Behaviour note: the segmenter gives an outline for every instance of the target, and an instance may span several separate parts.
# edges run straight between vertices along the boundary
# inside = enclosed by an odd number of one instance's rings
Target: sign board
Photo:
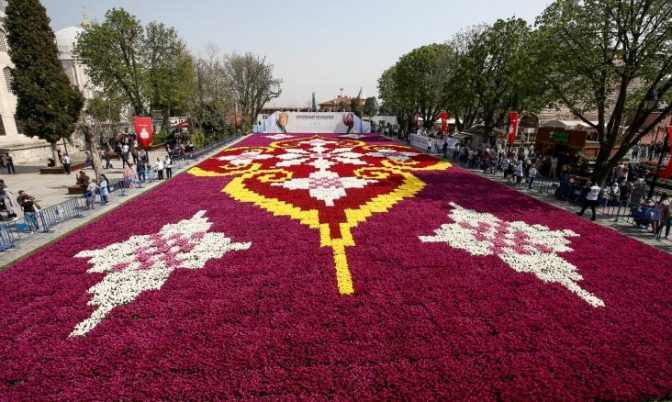
[[[555,142],[558,143],[565,144],[569,143],[571,137],[571,133],[563,131],[551,131],[549,135],[550,139]]]
[[[417,134],[410,134],[409,137],[410,145],[415,148],[425,151],[431,146],[433,146],[433,142],[431,138]]]
[[[354,115],[350,116],[350,113],[336,112],[276,112],[264,120],[262,127],[264,133],[358,133],[362,131],[370,130],[370,125],[368,126],[362,123],[361,119]],[[345,123],[350,123],[350,118],[352,118],[352,126],[348,127]]]
[[[153,136],[153,122],[151,118],[143,117],[134,117],[135,132],[139,145],[143,148],[148,148],[151,144]]]

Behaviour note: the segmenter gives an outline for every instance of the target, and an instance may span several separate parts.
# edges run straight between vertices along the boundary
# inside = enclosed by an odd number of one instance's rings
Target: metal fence
[[[9,222],[0,223],[0,252],[16,247],[20,243],[35,236],[39,233],[47,233],[59,225],[75,218],[79,218],[95,210],[96,205],[103,205],[115,198],[127,196],[130,191],[141,188],[145,185],[158,180],[156,172],[151,168],[146,171],[146,177],[144,181],[140,181],[136,175],[130,183],[123,179],[117,179],[110,183],[108,199],[105,203],[98,192],[92,196],[92,203],[88,203],[85,196],[73,198],[66,201],[40,210],[31,215],[21,217]],[[180,169],[198,159],[240,138],[240,135],[235,135],[201,148],[195,151],[173,159],[172,169]]]

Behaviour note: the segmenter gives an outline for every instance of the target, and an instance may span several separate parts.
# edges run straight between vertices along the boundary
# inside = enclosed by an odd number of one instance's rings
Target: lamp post
[[[653,198],[659,174],[668,144],[668,137],[669,136],[665,135],[663,145],[657,166],[655,175],[652,180],[650,189],[647,198]],[[644,104],[645,109],[650,112],[654,110],[657,106],[658,102],[658,96],[656,90],[649,90],[647,93]]]

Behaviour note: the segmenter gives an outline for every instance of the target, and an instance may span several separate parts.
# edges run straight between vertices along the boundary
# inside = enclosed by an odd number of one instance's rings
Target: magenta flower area
[[[409,148],[374,135],[256,134],[185,173],[0,272],[0,400],[149,400],[294,399],[507,400],[635,400],[664,399],[672,396],[672,259],[668,255]]]

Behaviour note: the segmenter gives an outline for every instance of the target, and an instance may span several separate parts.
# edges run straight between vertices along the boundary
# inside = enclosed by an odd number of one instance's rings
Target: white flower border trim
[[[156,234],[130,237],[127,241],[112,244],[102,249],[82,251],[74,257],[87,258],[92,266],[87,273],[106,273],[102,280],[87,291],[93,296],[87,305],[98,306],[91,316],[77,325],[69,336],[84,336],[98,325],[112,309],[118,306],[132,303],[144,291],[160,289],[175,269],[202,269],[210,259],[219,259],[228,252],[249,249],[252,243],[235,243],[222,233],[207,233],[212,225],[205,216],[206,211],[199,211],[190,219],[181,221],[176,224],[167,224]]]
[[[570,230],[556,231],[542,225],[532,225],[519,221],[507,222],[487,213],[481,213],[464,208],[454,203],[450,203],[453,208],[449,216],[455,223],[445,224],[435,231],[435,236],[418,236],[423,243],[445,243],[454,248],[464,250],[473,256],[484,256],[495,255],[517,272],[532,273],[543,282],[560,284],[594,307],[605,307],[604,302],[578,285],[583,278],[578,272],[576,267],[558,255],[560,253],[571,252],[569,237],[578,237],[579,235]]]

